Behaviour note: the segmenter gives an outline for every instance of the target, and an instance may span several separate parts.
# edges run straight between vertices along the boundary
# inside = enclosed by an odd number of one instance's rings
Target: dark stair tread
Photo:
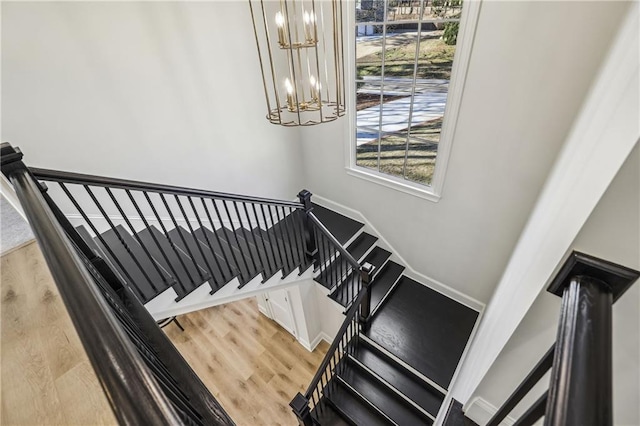
[[[368,401],[396,424],[403,425],[431,424],[432,420],[390,389],[371,374],[349,358],[345,358],[341,361],[343,369],[339,376],[343,380],[360,395]]]
[[[274,225],[267,231],[273,242],[278,242],[278,246],[281,250],[284,263],[284,268],[283,276],[287,275],[299,266],[306,266],[306,259],[301,239],[299,235],[303,228],[302,216],[304,212],[296,210],[282,219]]]
[[[268,245],[267,240],[263,239],[259,233],[242,227],[236,230],[239,234],[248,244],[253,250],[254,255],[257,255],[260,261],[262,269],[263,283],[274,276],[279,269],[272,261],[270,248]]]
[[[241,288],[262,272],[263,269],[258,257],[255,249],[250,246],[238,232],[234,233],[231,229],[224,227],[214,231],[220,239],[225,241],[233,248],[236,255],[236,263],[240,272],[239,279],[240,283],[239,288]]]
[[[269,262],[275,262],[276,267],[283,271],[283,276],[285,276],[292,272],[297,267],[296,258],[291,253],[291,249],[288,243],[282,240],[273,229],[265,230],[255,228],[254,232],[259,233],[261,237],[268,245]]]
[[[179,248],[171,243],[164,233],[163,233],[154,226],[153,225],[137,233],[138,236],[146,246],[156,261],[162,265],[164,269],[168,271],[174,275],[178,282],[174,287],[179,300],[197,288],[212,277],[208,271],[200,265],[194,263],[193,259],[187,255]]]
[[[359,271],[352,271],[348,276],[339,283],[334,291],[328,296],[337,302],[346,307],[356,298],[359,290]],[[374,266],[372,285],[375,285],[375,278],[377,273],[389,258],[391,254],[390,252],[379,247],[375,247],[366,257],[362,263],[367,262]]]
[[[356,260],[360,260],[364,255],[376,242],[378,238],[370,234],[364,232],[358,236],[346,249]]]
[[[287,267],[287,263],[281,259],[281,254],[285,248],[285,243],[277,238],[276,236],[261,228],[257,227],[251,231],[263,244],[260,248],[263,250],[265,258],[265,262],[268,266],[269,273],[269,277],[275,275],[279,270],[288,271],[287,275],[296,268],[297,263]]]
[[[343,256],[339,255],[330,265],[315,278],[315,280],[324,286],[331,289],[332,283],[333,282],[332,278],[350,269],[350,265]],[[346,249],[356,260],[360,260],[369,249],[374,245],[378,238],[364,232],[362,232]]]
[[[330,298],[345,307],[347,307],[357,296],[360,289],[360,272],[354,270],[344,279],[340,283],[333,292],[329,294]]]
[[[374,268],[371,279],[375,278],[389,258],[390,258],[391,254],[390,252],[379,247],[375,247],[365,258],[362,262],[362,264],[367,263],[371,264]]]
[[[312,416],[317,424],[321,426],[348,426],[349,424],[337,411],[332,408],[332,405],[327,403],[323,397],[320,401],[312,411]]]
[[[393,285],[400,277],[405,268],[402,266],[390,260],[379,273],[375,277],[371,286],[371,312],[376,308]]]
[[[426,411],[435,417],[437,415],[444,398],[444,395],[427,383],[370,344],[364,338],[355,340],[353,356],[359,362],[374,372],[379,377]]]
[[[447,389],[466,345],[478,316],[478,312],[403,275],[395,289],[383,306],[372,318],[367,335],[377,344],[443,388]]]
[[[168,234],[173,242],[199,265],[210,271],[213,276],[208,282],[213,292],[225,285],[227,281],[223,272],[224,264],[224,259],[209,248],[207,244],[202,243],[195,234],[192,234],[187,230],[179,226],[171,230]]]
[[[357,426],[389,426],[393,424],[361,398],[339,380],[335,377],[328,386],[329,390],[328,395],[325,399],[348,423]]]
[[[194,234],[199,241],[206,246],[211,248],[220,261],[225,283],[239,275],[239,271],[236,264],[232,253],[233,249],[229,245],[224,239],[216,238],[216,234],[212,231],[205,227],[202,227],[194,230]]]
[[[102,239],[104,240],[111,252],[104,246],[98,237],[93,238],[97,245],[102,248],[103,253],[107,256],[111,263],[118,271],[124,280],[128,282],[132,288],[141,299],[143,304],[149,301],[176,283],[175,279],[172,277],[157,264],[159,268],[157,269],[142,248],[126,230],[122,226],[118,225],[116,229],[131,251],[131,255],[122,243],[113,229],[109,229],[101,234]],[[145,276],[145,272],[154,285],[152,286]],[[132,282],[127,278],[130,276]],[[140,265],[136,264],[136,259]],[[112,251],[115,259],[111,254]]]
[[[342,215],[336,212],[321,206],[317,204],[313,204],[313,213],[336,238],[342,245],[346,244],[349,240],[363,228],[364,224]]]

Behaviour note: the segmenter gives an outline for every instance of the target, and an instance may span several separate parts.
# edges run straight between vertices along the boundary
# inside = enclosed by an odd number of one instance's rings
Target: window
[[[470,25],[462,17],[464,8],[473,8],[477,17],[477,2],[464,3],[460,0],[360,0],[355,2],[355,54],[354,69],[355,83],[352,87],[355,92],[355,122],[351,129],[350,169],[358,174],[381,179],[384,183],[412,189],[410,191],[438,196],[446,161],[439,160],[436,173],[436,158],[447,154],[457,110],[453,84],[463,86],[455,76],[461,57],[459,50],[462,44],[460,26]],[[465,67],[471,49],[467,48],[462,62]],[[455,95],[461,96],[461,90],[456,86]],[[457,72],[462,78],[465,72]]]

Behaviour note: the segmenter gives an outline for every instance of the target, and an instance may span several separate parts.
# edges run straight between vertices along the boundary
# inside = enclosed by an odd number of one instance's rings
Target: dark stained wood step
[[[166,235],[152,225],[137,233],[138,236],[148,249],[155,260],[159,263],[177,279],[178,283],[173,287],[179,297],[176,301],[181,299],[207,281],[213,277],[206,269],[195,263],[195,261],[169,240]]]
[[[350,358],[343,358],[342,362],[342,369],[338,368],[338,371],[342,370],[338,376],[348,384],[348,385],[390,419],[397,425],[409,425],[432,424],[432,420],[386,386]]]
[[[371,278],[374,279],[381,270],[391,256],[390,252],[379,247],[375,247],[365,258],[361,263],[369,263],[374,267]]]
[[[247,243],[249,247],[253,248],[253,253],[258,255],[262,268],[263,283],[265,282],[276,274],[279,269],[272,261],[271,254],[271,250],[267,243],[258,232],[255,233],[251,230],[244,228],[239,228],[235,230]]]
[[[115,232],[112,228],[100,234],[108,248],[103,245],[99,238],[95,237],[95,242],[121,276],[139,296],[143,304],[148,302],[159,294],[175,284],[176,280],[168,273],[154,260],[147,255],[142,248],[122,226],[118,225]],[[120,241],[121,237],[127,247]]]
[[[304,251],[303,239],[301,234],[304,228],[303,221],[304,212],[300,210],[296,210],[282,218],[281,220],[273,225],[268,231],[272,235],[281,240],[285,250],[285,257],[288,267],[285,267],[285,273],[282,275],[286,275],[298,267],[303,267],[305,270],[307,261]]]
[[[355,339],[353,345],[353,356],[358,362],[374,372],[376,376],[383,380],[434,417],[436,417],[444,398],[443,394],[424,381],[363,339]]]
[[[374,312],[385,296],[390,291],[392,287],[400,278],[405,268],[403,266],[389,260],[386,265],[378,273],[372,283],[371,290],[371,312]]]
[[[204,244],[198,239],[196,235],[191,233],[182,227],[172,229],[168,234],[173,242],[177,246],[197,263],[211,272],[215,280],[208,280],[213,293],[226,284],[225,276],[223,271],[224,265],[224,259],[216,253],[211,250],[208,245]]]
[[[349,424],[337,411],[332,408],[332,406],[325,401],[325,398],[322,398],[318,405],[312,410],[312,416],[317,424],[323,426],[348,426]]]
[[[330,295],[331,298],[345,307],[349,305],[357,296],[360,289],[359,278],[359,271],[354,270],[344,279],[343,279]],[[369,263],[374,267],[373,274],[373,279],[372,283],[374,283],[377,272],[381,270],[383,266],[391,256],[390,252],[379,247],[375,247],[365,258],[362,262],[364,264],[365,262]]]
[[[478,313],[464,305],[415,281],[403,276],[382,308],[377,311],[370,322],[370,327],[367,333],[368,337],[407,364],[443,388],[447,389],[478,317]]]
[[[222,271],[224,275],[224,282],[225,284],[240,274],[233,256],[233,250],[225,240],[220,238],[213,232],[205,227],[194,230],[194,234],[198,240],[212,251],[217,254],[221,264]]]
[[[356,426],[393,426],[392,422],[385,418],[365,401],[360,397],[353,393],[346,385],[336,378],[329,383],[327,391],[328,395],[325,399],[340,415],[340,416],[350,424]]]
[[[248,244],[241,235],[240,232],[235,232],[228,228],[224,227],[215,231],[219,239],[226,241],[227,244],[234,249],[236,263],[240,272],[239,278],[240,284],[237,288],[242,288],[258,275],[262,272],[263,268],[256,249]]]
[[[350,264],[340,255],[324,270],[315,278],[315,280],[331,290],[335,277],[344,274],[348,274],[352,268]],[[346,249],[358,262],[371,248],[377,240],[377,238],[363,231]]]
[[[329,294],[330,298],[345,307],[347,307],[352,301],[356,299],[361,287],[360,271],[353,270],[336,288],[333,292]]]
[[[364,224],[342,215],[334,211],[321,206],[317,204],[313,204],[313,213],[336,238],[343,246],[364,227]]]

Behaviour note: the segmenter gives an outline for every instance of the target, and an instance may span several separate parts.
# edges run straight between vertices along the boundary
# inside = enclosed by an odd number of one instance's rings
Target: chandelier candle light
[[[342,0],[249,0],[250,8],[267,106],[267,119],[272,123],[287,126],[312,125],[335,120],[345,114],[344,61]]]

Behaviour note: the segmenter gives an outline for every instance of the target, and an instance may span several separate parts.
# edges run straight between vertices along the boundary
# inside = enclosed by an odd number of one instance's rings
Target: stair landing
[[[445,390],[447,390],[478,316],[477,312],[407,277],[403,276],[393,292],[373,317],[367,336],[379,345]]]

